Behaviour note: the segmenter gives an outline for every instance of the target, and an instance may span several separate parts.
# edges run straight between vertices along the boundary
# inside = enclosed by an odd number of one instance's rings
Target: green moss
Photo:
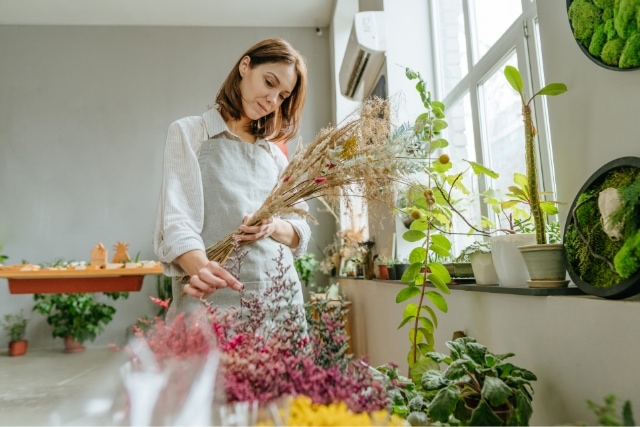
[[[614,25],[619,37],[623,39],[627,39],[637,32],[638,27],[636,14],[640,8],[640,0],[620,0],[617,12],[614,17]]]
[[[594,31],[594,27],[598,24],[602,23],[601,17],[602,13],[601,9],[596,6],[589,0],[574,0],[568,10],[568,16],[571,22],[573,29],[574,38],[586,46],[589,46],[591,37]]]
[[[615,1],[613,0],[593,0],[594,5],[601,9],[610,9],[612,14]]]
[[[601,58],[604,63],[610,65],[614,66],[618,66],[619,60],[623,49],[625,44],[625,40],[619,38],[615,38],[608,41],[604,46],[601,53]]]
[[[596,57],[600,57],[603,47],[607,40],[607,36],[604,29],[604,23],[596,27],[589,46],[589,53]]]
[[[635,33],[626,42],[621,54],[619,62],[619,68],[631,68],[640,66],[640,33]]]
[[[628,238],[624,241],[612,241],[602,228],[601,219],[597,201],[597,194],[604,189],[612,187],[621,189],[621,198],[624,204],[626,200],[635,201],[640,212],[640,201],[636,200],[640,191],[640,168],[626,167],[609,172],[600,184],[594,185],[578,197],[576,204],[581,206],[575,212],[577,225],[593,251],[609,260],[613,260],[617,257],[622,269],[625,273],[637,271],[638,267],[636,258],[640,258],[640,241],[628,242]],[[595,287],[609,287],[618,284],[623,278],[611,269],[608,264],[593,257],[590,252],[588,247],[579,236],[575,223],[571,222],[567,227],[565,238],[565,246],[567,253],[567,257],[572,269],[585,282]],[[630,214],[634,219],[639,216],[634,209]],[[628,245],[634,249],[625,250],[620,254],[623,248]],[[629,260],[629,250],[633,255],[633,260]]]
[[[640,267],[640,229],[635,235],[628,239],[618,253],[614,256],[614,264],[621,277],[626,279],[632,276]]]
[[[629,68],[640,67],[640,0],[574,0],[568,10],[568,16],[572,26],[574,38],[581,44],[588,49],[590,55],[601,60],[605,64],[621,68]]]

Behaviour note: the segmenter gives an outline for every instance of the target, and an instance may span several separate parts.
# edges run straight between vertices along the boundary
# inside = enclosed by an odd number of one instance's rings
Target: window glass
[[[474,64],[477,63],[522,13],[522,9],[520,0],[469,0],[469,7],[474,36],[471,38],[474,50]]]
[[[476,161],[476,154],[473,127],[470,96],[468,92],[446,109],[446,117],[448,125],[445,138],[449,141],[449,146],[442,151],[448,152],[452,159],[461,159],[453,162],[453,171],[458,172],[463,172],[469,167],[468,163],[461,160],[462,159]],[[458,255],[458,251],[478,238],[464,234],[471,228],[459,216],[454,215],[453,230],[457,233],[462,233],[448,236],[456,249],[453,255]],[[457,210],[461,211],[468,220],[474,225],[480,224],[481,218],[479,199],[475,198],[463,197],[455,206]],[[470,173],[465,173],[463,185],[473,194],[478,194],[478,185],[474,175]]]
[[[468,73],[466,38],[462,0],[440,0],[435,4],[436,36],[438,47],[438,54],[441,84],[445,95]]]
[[[500,172],[500,177],[490,182],[489,187],[505,192],[513,182],[514,172],[526,173],[524,137],[520,97],[508,83],[504,75],[504,66],[509,65],[517,66],[517,56],[514,50],[479,86],[479,106],[483,124],[484,156],[484,164],[494,170]]]

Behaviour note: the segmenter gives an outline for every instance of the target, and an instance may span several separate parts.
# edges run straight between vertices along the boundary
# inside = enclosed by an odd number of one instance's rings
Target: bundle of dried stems
[[[283,172],[279,182],[270,193],[259,210],[255,212],[249,220],[249,225],[256,225],[266,218],[294,213],[316,222],[309,213],[296,207],[297,203],[321,197],[335,206],[341,198],[348,207],[351,197],[360,197],[366,200],[381,200],[393,206],[393,193],[391,184],[416,171],[419,165],[409,153],[410,138],[415,136],[405,128],[393,131],[391,120],[391,104],[389,100],[374,98],[365,101],[360,108],[347,117],[339,126],[322,129],[310,144],[299,144],[288,166]],[[239,231],[233,231],[220,241],[206,249],[208,259],[224,264],[234,249],[234,236]],[[182,283],[188,283],[188,277],[184,277]]]

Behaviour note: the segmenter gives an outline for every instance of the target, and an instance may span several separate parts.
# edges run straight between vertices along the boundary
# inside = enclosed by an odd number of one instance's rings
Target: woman
[[[275,259],[284,247],[284,265],[289,266],[286,279],[296,282],[295,304],[303,305],[301,287],[293,263],[293,255],[298,256],[305,252],[310,235],[309,226],[303,218],[295,217],[270,218],[255,227],[244,224],[251,213],[257,211],[278,180],[287,163],[287,159],[278,147],[270,141],[287,141],[297,134],[306,94],[307,72],[303,57],[285,40],[269,39],[258,43],[245,52],[234,66],[217,94],[215,107],[200,116],[183,118],[170,125],[164,155],[162,190],[154,237],[154,248],[167,276],[173,276],[173,307],[181,312],[200,304],[197,298],[206,298],[221,309],[240,305],[239,290],[244,289],[249,292],[261,292],[273,282],[266,273],[275,269]],[[222,266],[207,259],[205,250],[236,229],[243,234],[235,235],[239,245],[247,245],[248,253],[243,259],[239,282]],[[183,288],[177,277],[189,275],[191,280]],[[303,201],[300,208],[309,209]]]

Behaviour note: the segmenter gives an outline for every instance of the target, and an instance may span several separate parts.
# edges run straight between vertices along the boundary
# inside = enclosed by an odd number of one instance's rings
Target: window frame
[[[481,58],[474,63],[474,49],[472,44],[473,26],[470,13],[472,7],[468,0],[461,0],[463,9],[468,72],[448,93],[443,94],[443,73],[436,59],[433,65],[434,91],[447,107],[461,101],[468,92],[470,99],[471,115],[476,161],[485,165],[488,150],[485,146],[486,137],[481,115],[479,93],[480,87],[497,69],[500,63],[515,50],[517,55],[518,68],[522,76],[525,92],[529,97],[544,87],[544,77],[539,32],[539,26],[537,22],[537,0],[521,0],[522,13]],[[553,158],[549,130],[549,122],[545,97],[536,97],[532,104],[533,121],[538,131],[537,142],[538,171],[540,190],[556,195]],[[437,2],[431,2],[429,20],[432,33],[432,50],[435,59],[441,58],[441,45],[439,41],[438,26],[434,19],[437,15]],[[482,178],[477,181],[479,191],[483,192],[490,187],[486,178]],[[486,204],[480,203],[480,211],[483,216],[492,217]]]

